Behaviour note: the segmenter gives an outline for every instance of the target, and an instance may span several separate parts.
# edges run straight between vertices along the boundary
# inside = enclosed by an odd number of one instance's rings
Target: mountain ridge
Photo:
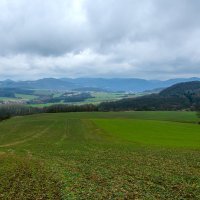
[[[181,78],[165,80],[164,81],[158,80],[148,80],[136,78],[74,78],[76,79],[70,78],[59,78],[61,79],[53,78],[46,78],[30,81],[16,81],[10,80],[0,81],[0,87],[3,88],[10,88],[8,87],[14,88],[37,89],[41,89],[64,90],[71,90],[81,88],[96,88],[101,90],[112,91],[114,92],[119,91],[124,91],[126,92],[131,91],[136,93],[141,92],[143,92],[149,90],[153,90],[159,88],[166,88],[178,83],[183,82],[200,81],[200,78],[194,77],[190,78]]]

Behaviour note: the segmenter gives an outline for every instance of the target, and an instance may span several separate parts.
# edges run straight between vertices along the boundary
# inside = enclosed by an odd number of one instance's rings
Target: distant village
[[[7,105],[18,104],[22,105],[27,104],[27,101],[25,100],[15,99],[17,100],[2,100],[0,101],[0,105]]]

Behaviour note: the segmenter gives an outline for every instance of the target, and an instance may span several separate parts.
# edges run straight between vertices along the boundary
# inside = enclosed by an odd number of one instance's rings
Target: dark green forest
[[[200,106],[200,82],[198,81],[192,81],[194,82],[183,83],[177,84],[165,89],[158,94],[153,94],[140,97],[136,98],[128,98],[113,102],[105,102],[99,105],[99,109],[103,111],[120,111],[127,110],[146,111],[169,110],[197,110]]]

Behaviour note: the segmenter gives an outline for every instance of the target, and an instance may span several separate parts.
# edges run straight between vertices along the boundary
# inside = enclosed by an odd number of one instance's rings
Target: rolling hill
[[[184,96],[184,95],[186,96],[191,95],[196,96],[200,96],[200,81],[191,81],[193,82],[182,83],[176,84],[168,88],[167,88],[160,92],[160,95],[163,96]]]
[[[103,113],[99,112],[97,113],[73,113],[41,114],[23,117],[15,117],[0,123],[0,199],[40,199],[44,200],[49,199],[54,200],[83,199],[200,199],[200,180],[199,157],[200,142],[199,125],[195,123],[197,118],[194,112],[116,112]]]

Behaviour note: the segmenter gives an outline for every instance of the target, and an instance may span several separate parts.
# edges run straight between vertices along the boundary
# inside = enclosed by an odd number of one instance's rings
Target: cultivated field
[[[198,120],[194,112],[116,112],[100,113],[78,113],[44,114],[21,117],[15,117],[7,121],[0,122],[0,199],[72,199],[188,199],[200,199],[200,126],[197,122]]]

